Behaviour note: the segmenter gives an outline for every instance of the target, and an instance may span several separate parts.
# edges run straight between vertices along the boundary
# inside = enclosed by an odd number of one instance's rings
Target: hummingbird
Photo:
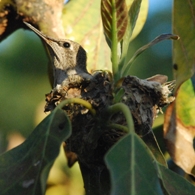
[[[46,44],[50,54],[53,68],[53,76],[54,80],[53,84],[53,88],[56,89],[68,88],[69,84],[73,83],[77,83],[78,84],[82,82],[80,81],[86,80],[90,80],[92,77],[88,72],[86,68],[87,59],[87,55],[86,52],[81,45],[75,42],[68,39],[55,39],[45,35],[37,29],[30,24],[26,22],[24,22],[27,26],[39,36]]]

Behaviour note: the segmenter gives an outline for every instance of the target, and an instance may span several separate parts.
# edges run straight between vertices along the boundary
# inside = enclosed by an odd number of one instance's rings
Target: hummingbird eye
[[[63,45],[65,48],[69,48],[70,47],[70,43],[66,42],[64,42]]]

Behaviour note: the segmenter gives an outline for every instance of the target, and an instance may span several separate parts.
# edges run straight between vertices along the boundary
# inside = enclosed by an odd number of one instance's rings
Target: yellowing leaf
[[[180,40],[173,43],[173,60],[174,76],[176,80],[176,86],[175,91],[176,97],[176,101],[168,107],[165,117],[164,130],[164,134],[166,141],[168,151],[172,158],[175,163],[179,166],[187,173],[195,175],[194,171],[195,165],[194,139],[195,135],[195,122],[194,118],[195,114],[195,101],[194,88],[192,82],[189,78],[194,74],[195,66],[195,55],[194,51],[195,45],[195,25],[194,21],[195,13],[195,1],[174,0],[173,19],[173,32],[178,34],[180,36]]]
[[[169,106],[166,112],[164,126],[164,135],[168,151],[172,158],[175,163],[183,169],[186,173],[191,174],[195,174],[191,171],[195,166],[195,154],[193,144],[195,133],[195,122],[194,118],[195,114],[195,97],[193,87],[190,79],[181,85],[176,97],[176,101]]]

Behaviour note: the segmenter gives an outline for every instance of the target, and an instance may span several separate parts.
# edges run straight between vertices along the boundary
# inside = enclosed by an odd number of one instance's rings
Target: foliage
[[[70,122],[65,113],[61,109],[57,108],[52,113],[41,122],[24,143],[17,147],[1,155],[0,160],[0,176],[1,174],[0,184],[1,194],[35,194],[44,194],[45,191],[48,174],[53,163],[57,156],[58,156],[60,147],[63,141],[69,137],[71,128]]]
[[[159,159],[164,158],[155,139],[153,139],[156,145],[153,152],[150,145],[146,145],[139,136],[135,134],[131,115],[127,107],[123,103],[118,103],[123,92],[119,90],[115,95],[115,105],[109,107],[108,112],[112,113],[122,111],[126,118],[128,124],[124,129],[128,131],[128,134],[112,147],[105,157],[105,160],[111,174],[112,190],[111,194],[127,194],[131,195],[154,194],[192,194],[195,190],[194,186],[180,176],[168,169],[166,165],[162,165]],[[2,154],[0,158],[0,175],[3,175],[0,181],[0,190],[2,194],[27,194],[44,194],[48,173],[54,161],[58,154],[61,143],[67,139],[70,134],[71,125],[68,118],[59,106],[38,126],[24,143],[14,149]],[[93,22],[85,28],[88,29],[89,35],[99,40],[98,44],[95,49],[90,46],[93,50],[94,55],[90,60],[95,57],[96,61],[93,65],[94,70],[98,64],[105,65],[109,68],[107,63],[108,57],[107,55],[101,58],[97,54],[101,54],[105,52],[100,49],[105,47],[106,53],[109,53],[109,47],[111,51],[112,70],[115,84],[123,77],[129,73],[129,66],[140,53],[157,42],[167,39],[178,39],[177,35],[166,34],[159,37],[138,50],[132,58],[128,62],[127,55],[134,27],[136,30],[136,22],[139,14],[140,8],[144,3],[140,0],[129,1],[111,0],[102,0],[100,8],[106,41],[110,47],[105,46],[105,42],[102,36],[102,28],[100,35],[93,32],[100,28],[95,25],[102,26],[98,22],[94,24]],[[184,46],[186,45],[186,51],[189,51],[189,61],[185,62],[185,53],[182,53],[178,44],[174,45],[175,61],[175,65],[178,69],[175,74],[178,81],[176,90],[178,90],[181,83],[192,76],[193,68],[193,64],[192,49],[194,45],[188,45],[189,40],[195,40],[193,31],[186,42],[183,34],[175,30],[174,32],[180,35]],[[169,130],[169,125],[173,120],[176,124],[186,111],[179,107],[177,101],[176,103],[179,110],[179,119],[174,115],[175,111],[173,105],[170,106],[166,114],[166,121],[165,132]],[[83,11],[82,4],[88,5],[87,9],[85,13],[91,12],[99,2],[95,1],[91,3],[82,0],[81,4],[76,4],[78,7],[76,14],[80,14],[79,8]],[[178,95],[178,101],[183,102],[184,96],[193,90],[191,82],[186,82],[186,87],[181,88],[183,94]],[[64,7],[64,13],[63,17],[70,15],[72,11],[72,8],[76,1],[71,1],[68,5]],[[94,114],[94,110],[85,102],[73,99],[65,103],[77,103],[84,105]],[[184,5],[177,0],[174,10],[182,10]],[[188,121],[194,112],[189,105],[194,100],[190,100],[185,108],[190,109]],[[179,18],[175,20],[175,29],[178,29],[186,22],[179,24]],[[80,38],[85,45],[89,41],[88,37],[82,35]],[[82,19],[77,15],[78,22],[82,23],[86,15],[84,14]],[[182,75],[183,70],[188,71],[186,78]],[[190,71],[185,68],[185,64],[190,65]],[[191,138],[194,138],[193,127],[191,131]],[[174,16],[179,17],[177,12],[174,11]],[[159,158],[155,155],[157,151],[160,156]],[[184,169],[188,174],[191,171]],[[186,9],[183,15],[187,15]],[[95,14],[96,22],[98,18]],[[189,20],[189,15],[185,17]],[[71,19],[70,23],[75,23]],[[71,31],[70,26],[67,31]],[[193,143],[190,142],[191,149]],[[14,177],[9,174],[12,172]],[[189,4],[193,8],[193,4]],[[174,128],[178,127],[175,124]]]

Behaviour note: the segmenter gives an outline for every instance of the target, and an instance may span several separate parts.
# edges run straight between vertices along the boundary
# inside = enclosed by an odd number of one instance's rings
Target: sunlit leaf
[[[148,0],[127,0],[127,6],[129,10],[129,14],[131,27],[131,31],[130,32],[132,33],[130,37],[129,36],[130,40],[133,40],[139,33],[143,27],[147,18],[148,10],[149,3]]]
[[[133,3],[132,3],[128,13],[129,14],[130,22],[130,34],[131,32],[129,39],[131,36],[133,31],[136,24],[136,23],[139,13],[142,1],[143,0],[134,0]]]
[[[195,168],[195,155],[194,148],[195,126],[195,122],[194,118],[195,114],[195,96],[193,86],[191,80],[187,80],[189,81],[184,82],[180,88],[177,94],[175,102],[171,104],[168,108],[166,112],[164,126],[164,136],[166,140],[167,149],[172,158],[175,163],[179,166],[187,173],[195,175],[195,172],[191,171]]]
[[[184,125],[193,127],[194,126],[195,128],[195,122],[194,118],[195,114],[195,97],[193,84],[191,79],[189,79],[185,82],[184,82],[179,90],[177,95],[176,98],[177,115]],[[194,133],[195,135],[195,132]]]
[[[99,69],[104,69],[111,70],[110,53],[110,49],[107,44],[105,40],[101,19],[100,12],[100,1],[94,0],[80,0],[78,1],[71,1],[67,4],[64,7],[62,19],[65,32],[65,38],[67,38],[77,42],[82,45],[87,52],[88,59],[87,66],[89,71]]]
[[[173,62],[174,76],[176,80],[176,85],[175,92],[176,92],[178,88],[182,83],[183,82],[188,79],[194,74],[195,66],[195,54],[194,50],[195,46],[195,20],[194,22],[195,14],[195,1],[190,1],[176,0],[174,1],[173,14],[173,33],[177,34],[180,36],[180,40],[176,42],[173,43]]]
[[[128,49],[129,43],[129,42],[137,36],[143,27],[145,23],[147,17],[148,11],[148,0],[143,0],[145,1],[139,0],[128,0],[126,1],[127,5],[129,18],[129,22],[127,28],[127,29],[123,38],[123,49],[121,50],[125,51]],[[126,51],[125,54],[123,55],[126,55]]]
[[[45,119],[42,121],[27,139],[27,140],[17,147],[5,153],[0,156],[0,191],[2,195],[8,195],[12,194],[17,195],[31,195],[44,194],[48,175],[50,169],[56,157],[58,156],[61,144],[64,141],[70,136],[70,122],[63,110],[57,108]]]
[[[123,37],[127,28],[128,20],[128,13],[126,4],[125,0],[101,0],[101,11],[102,19],[104,30],[104,32],[107,38],[112,42],[114,34],[115,34],[117,38],[117,42],[121,42],[120,41]]]
[[[127,1],[127,5],[129,8],[128,14],[129,18],[129,20],[126,31],[124,35],[123,39],[120,43],[121,45],[122,53],[120,58],[119,67],[119,73],[118,73],[121,77],[121,71],[123,67],[127,56],[127,52],[129,47],[130,40],[131,40],[135,25],[138,26],[143,26],[143,20],[145,23],[145,21],[147,14],[142,15],[142,22],[140,22],[140,18],[139,16],[139,21],[136,23],[139,13],[140,9],[140,6],[144,4],[144,5],[148,4],[148,1],[144,1],[144,3],[142,3],[142,0],[136,0],[132,1]],[[139,32],[140,31],[136,31],[133,36],[135,37]],[[141,10],[144,12],[144,14],[147,9]],[[147,7],[146,5],[145,7]]]

